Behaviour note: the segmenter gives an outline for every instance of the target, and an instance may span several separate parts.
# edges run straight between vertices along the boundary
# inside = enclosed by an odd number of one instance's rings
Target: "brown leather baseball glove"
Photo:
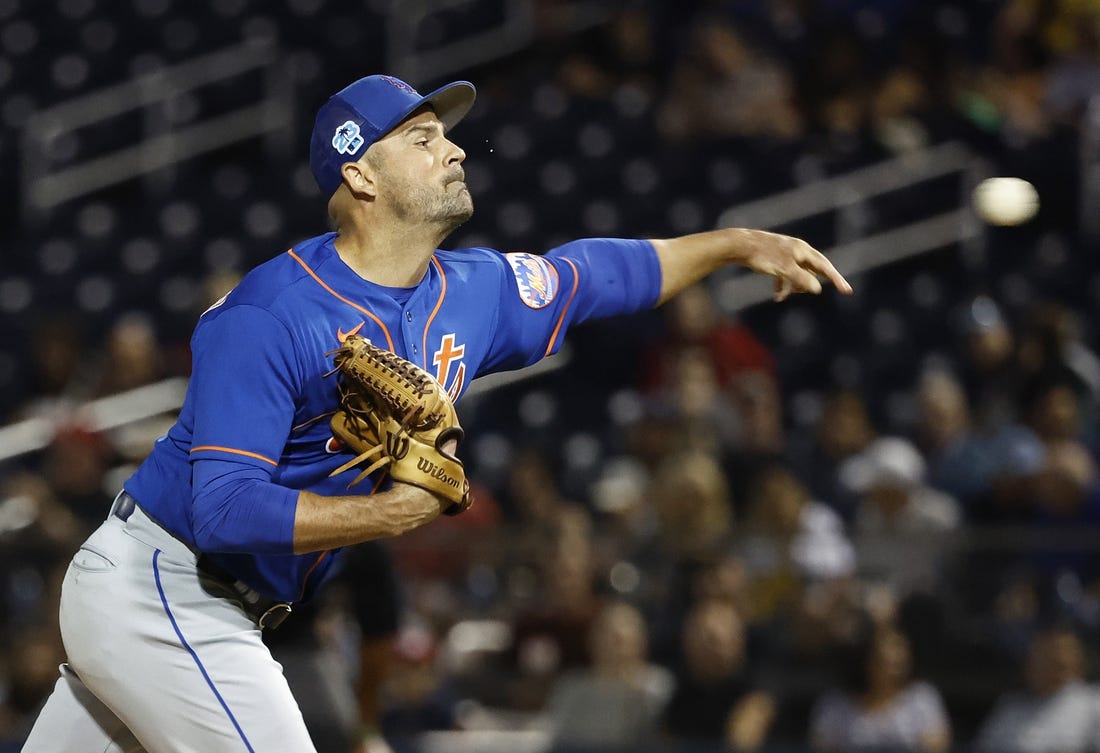
[[[472,498],[462,462],[442,448],[450,440],[461,441],[464,435],[449,395],[429,373],[393,353],[375,346],[360,335],[351,335],[332,353],[339,380],[341,408],[329,421],[333,435],[358,456],[331,472],[332,477],[357,466],[362,470],[348,486],[353,486],[375,471],[384,470],[396,481],[417,485],[452,503],[442,512],[455,516],[471,507]]]

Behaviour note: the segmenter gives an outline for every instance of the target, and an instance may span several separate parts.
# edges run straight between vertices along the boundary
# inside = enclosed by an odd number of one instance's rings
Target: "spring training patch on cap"
[[[364,139],[361,135],[359,125],[353,121],[348,120],[336,129],[332,141],[332,145],[340,154],[354,155],[363,145]]]
[[[559,276],[554,266],[540,256],[528,253],[509,253],[504,255],[511,266],[517,281],[520,297],[523,303],[532,309],[540,309],[550,304],[557,294],[559,287]]]

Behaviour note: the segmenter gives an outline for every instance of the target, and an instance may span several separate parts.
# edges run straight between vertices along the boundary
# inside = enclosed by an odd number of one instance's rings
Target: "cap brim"
[[[476,89],[472,83],[465,81],[457,81],[446,85],[432,92],[424,97],[421,103],[430,105],[443,124],[446,130],[450,130],[467,114],[474,104],[476,97]]]
[[[448,131],[458,123],[471,109],[476,98],[476,89],[472,83],[465,81],[456,81],[439,88],[418,100],[383,128],[381,134],[386,135],[415,112],[426,106],[430,106],[444,126],[444,130]]]

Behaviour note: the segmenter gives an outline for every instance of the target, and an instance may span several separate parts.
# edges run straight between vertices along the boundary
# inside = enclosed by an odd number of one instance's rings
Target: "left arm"
[[[802,292],[819,293],[823,290],[818,275],[823,275],[845,294],[853,292],[851,286],[822,253],[798,238],[758,230],[731,228],[666,239],[651,240],[656,251],[661,271],[661,289],[657,304],[662,304],[688,286],[724,266],[735,264],[775,278],[775,301],[782,301],[792,293]]]

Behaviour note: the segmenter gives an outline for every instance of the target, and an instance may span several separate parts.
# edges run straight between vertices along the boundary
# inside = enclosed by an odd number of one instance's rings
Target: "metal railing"
[[[418,82],[431,80],[503,57],[530,44],[534,34],[534,3],[530,0],[501,0],[502,17],[500,25],[462,36],[448,36],[446,41],[431,47],[422,47],[418,39],[423,25],[430,18],[469,4],[469,0],[394,0],[387,18],[388,70],[409,81]]]
[[[986,229],[971,207],[970,196],[974,186],[989,173],[988,164],[959,142],[947,142],[923,150],[903,155],[837,176],[732,207],[721,214],[717,223],[719,227],[744,227],[773,230],[816,216],[834,213],[836,245],[822,250],[844,275],[853,275],[958,243],[980,251]],[[862,238],[857,224],[850,221],[853,211],[877,198],[952,175],[959,176],[956,208]],[[730,269],[716,275],[712,280],[720,305],[729,313],[769,300],[773,293],[772,280]]]
[[[282,147],[292,123],[292,85],[277,47],[271,42],[248,42],[169,67],[163,68],[34,113],[24,125],[21,142],[23,215],[26,221],[40,220],[54,207],[92,192],[164,169],[182,161],[254,137],[265,136],[272,147]],[[185,125],[175,125],[165,115],[165,105],[182,95],[258,71],[262,76],[262,86],[255,101],[241,103],[227,112]],[[120,118],[136,111],[141,115],[141,136],[131,145],[88,157],[78,163],[54,168],[49,149],[54,140],[81,129],[116,128]]]
[[[407,80],[420,84],[499,59],[528,47],[534,40],[536,29],[536,3],[530,0],[392,0],[387,19],[387,70]],[[608,4],[589,0],[557,0],[554,4],[554,18],[560,32],[575,33],[607,21],[609,14]],[[446,18],[448,13],[462,12],[481,18],[491,15],[492,10],[499,14],[499,24],[465,33],[454,28]],[[447,26],[446,39],[438,44],[424,45],[421,41],[423,27],[432,21]]]

